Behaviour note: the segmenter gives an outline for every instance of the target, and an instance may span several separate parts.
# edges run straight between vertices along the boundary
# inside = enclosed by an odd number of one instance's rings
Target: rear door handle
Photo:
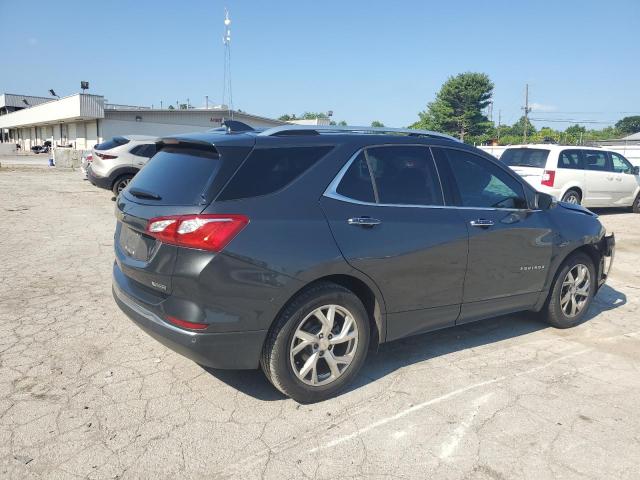
[[[382,223],[381,220],[369,217],[355,217],[347,219],[347,223],[350,225],[355,225],[359,226],[370,227],[378,225]]]
[[[470,221],[470,225],[475,227],[486,228],[494,225],[494,221],[493,220],[481,219],[478,219]]]

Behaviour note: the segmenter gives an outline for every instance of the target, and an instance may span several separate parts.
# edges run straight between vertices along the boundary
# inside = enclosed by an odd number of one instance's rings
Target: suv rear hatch
[[[253,146],[252,138],[229,145],[214,145],[210,142],[192,140],[182,140],[178,137],[163,140],[158,143],[158,152],[148,164],[137,174],[129,185],[118,197],[116,211],[117,223],[114,240],[116,261],[123,274],[148,293],[169,294],[172,290],[172,275],[180,247],[159,240],[148,230],[149,220],[161,217],[198,214],[202,212],[238,168]]]
[[[515,172],[526,180],[528,183],[537,188],[541,185],[544,178],[545,170],[549,153],[549,149],[531,148],[509,148],[505,150],[499,160],[511,168]]]

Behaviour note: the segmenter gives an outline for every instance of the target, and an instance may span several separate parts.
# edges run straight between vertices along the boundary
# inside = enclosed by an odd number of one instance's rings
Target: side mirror
[[[550,209],[554,202],[554,197],[548,194],[540,192],[536,192],[535,199],[535,208],[542,210],[546,210]]]
[[[640,175],[640,166],[633,166],[630,173],[635,176]]]

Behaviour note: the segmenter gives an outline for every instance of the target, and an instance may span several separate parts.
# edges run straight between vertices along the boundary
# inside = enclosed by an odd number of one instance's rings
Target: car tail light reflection
[[[249,218],[243,215],[202,214],[198,215],[188,215],[168,216],[152,218],[148,222],[146,231],[151,236],[164,243],[185,247],[210,251],[219,252],[249,223]]]
[[[554,183],[555,175],[555,171],[553,170],[544,170],[542,177],[541,184],[546,186],[553,187]]]

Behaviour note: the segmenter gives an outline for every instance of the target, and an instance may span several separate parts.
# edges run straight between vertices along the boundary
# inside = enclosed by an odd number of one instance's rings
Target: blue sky
[[[286,113],[334,110],[334,119],[362,125],[378,119],[390,127],[412,124],[448,76],[467,71],[486,72],[494,82],[494,121],[501,109],[503,123],[512,123],[520,116],[525,82],[530,84],[530,100],[535,107],[531,117],[548,120],[535,122],[563,128],[569,124],[547,121],[551,119],[603,122],[586,125],[599,128],[626,115],[640,114],[640,0],[475,1],[293,1],[185,0],[181,2],[157,1],[28,1],[0,0],[0,48],[1,54],[0,92],[44,94],[53,87],[60,96],[77,92],[80,80],[90,80],[91,92],[105,95],[110,102],[147,105],[189,100],[196,106],[203,105],[205,94],[214,102],[221,100],[223,64],[222,23],[225,5],[230,9],[232,21],[232,64],[234,107],[253,113],[273,117]]]

